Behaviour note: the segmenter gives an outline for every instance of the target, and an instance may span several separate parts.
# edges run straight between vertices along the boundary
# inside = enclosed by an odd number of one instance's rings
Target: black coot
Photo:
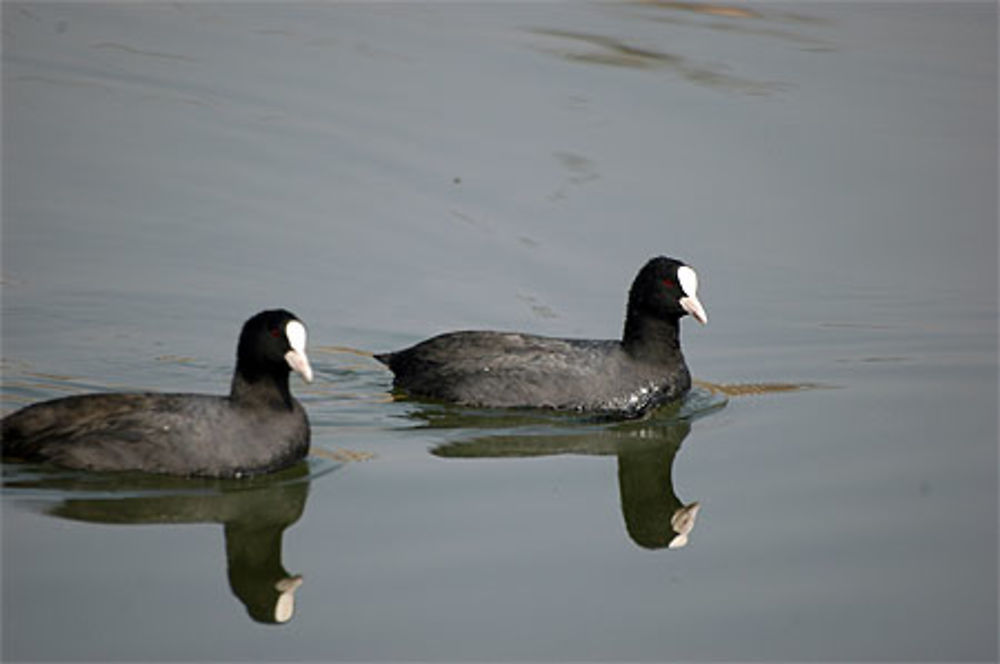
[[[63,467],[104,471],[129,470],[188,476],[235,477],[277,470],[305,457],[309,447],[310,429],[306,413],[289,391],[289,372],[293,369],[309,382],[313,375],[305,350],[307,333],[302,322],[286,310],[267,310],[252,317],[243,325],[238,344],[236,365],[229,396],[153,393],[113,393],[73,396],[30,405],[2,419],[2,451],[4,460],[47,461]]]
[[[461,404],[491,407],[539,407],[563,410],[594,411],[621,417],[637,417],[653,406],[677,399],[690,389],[691,378],[680,348],[679,320],[688,313],[704,325],[708,317],[697,297],[697,274],[681,261],[661,256],[652,259],[640,270],[630,289],[622,340],[586,340],[553,338],[517,333],[482,331],[465,331],[442,334],[403,350],[374,356],[395,373],[394,386],[414,396],[438,399]]]

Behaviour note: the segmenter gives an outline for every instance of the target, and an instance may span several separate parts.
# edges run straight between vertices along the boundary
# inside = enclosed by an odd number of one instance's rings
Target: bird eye
[[[269,331],[270,335],[275,338],[280,338],[281,334],[281,331],[277,328],[271,328]]]
[[[669,288],[673,288],[676,284],[671,280],[667,278],[663,278],[662,281],[663,285]]]

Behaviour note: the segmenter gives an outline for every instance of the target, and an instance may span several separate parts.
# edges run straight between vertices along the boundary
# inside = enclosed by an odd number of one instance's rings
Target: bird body
[[[236,475],[265,472],[285,466],[289,458],[298,459],[304,457],[309,445],[308,421],[300,404],[296,400],[292,407],[260,411],[234,404],[229,397],[198,394],[142,393],[117,393],[70,396],[30,406],[3,420],[4,457],[33,461],[49,461],[59,466],[99,471],[133,469],[156,473],[199,476]],[[241,441],[238,447],[219,443],[219,431],[225,431],[227,438]]]
[[[638,274],[631,289],[624,332],[621,340],[564,339],[512,332],[464,331],[441,334],[402,350],[374,356],[394,372],[394,387],[413,396],[437,399],[460,404],[493,407],[531,407],[608,413],[633,418],[662,403],[675,400],[689,390],[692,381],[679,344],[679,319],[689,313],[704,323],[708,318],[696,295],[697,281],[691,268],[676,260],[661,257],[650,260]]]
[[[624,415],[637,414],[655,404],[676,399],[690,388],[690,377],[686,365],[677,366],[639,361],[628,354],[620,341],[612,340],[567,339],[507,332],[462,331],[439,335],[403,351],[376,357],[389,365],[397,375],[396,386],[410,393],[467,405],[483,405],[493,407],[536,407],[562,410],[619,412]]]
[[[4,460],[45,461],[64,467],[98,471],[129,470],[177,475],[231,477],[267,472],[284,467],[306,456],[311,433],[305,410],[289,393],[289,371],[293,366],[309,381],[313,375],[305,354],[305,327],[289,312],[277,310],[259,314],[245,323],[240,339],[230,395],[143,392],[76,395],[33,404],[5,417],[0,424]]]

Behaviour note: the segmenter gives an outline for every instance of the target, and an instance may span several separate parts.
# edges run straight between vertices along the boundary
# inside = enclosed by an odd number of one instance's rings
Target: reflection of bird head
[[[251,618],[257,622],[269,624],[281,624],[290,620],[294,612],[294,593],[302,585],[302,576],[290,575],[281,564],[281,543],[284,525],[265,524],[261,527],[241,522],[232,522],[225,525],[226,548],[228,563],[228,576],[231,589],[244,605]]]
[[[266,624],[283,624],[289,621],[294,616],[295,606],[295,592],[303,583],[302,575],[294,575],[280,578],[272,584],[265,583],[245,584],[238,589],[234,587],[234,591],[244,604],[248,614],[255,622]]]
[[[283,624],[294,618],[295,604],[295,592],[303,583],[303,577],[299,575],[283,576],[271,584],[258,579],[255,583],[243,583],[237,588],[234,584],[233,591],[243,603],[249,616],[256,622],[263,624]]]

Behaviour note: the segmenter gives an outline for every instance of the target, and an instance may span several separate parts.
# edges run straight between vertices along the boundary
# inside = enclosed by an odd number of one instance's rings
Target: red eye
[[[665,278],[662,281],[663,285],[669,288],[673,288],[675,285],[673,281],[669,279]]]
[[[279,329],[277,328],[273,328],[269,330],[269,331],[272,337],[277,338],[275,339],[280,338],[281,334]]]

